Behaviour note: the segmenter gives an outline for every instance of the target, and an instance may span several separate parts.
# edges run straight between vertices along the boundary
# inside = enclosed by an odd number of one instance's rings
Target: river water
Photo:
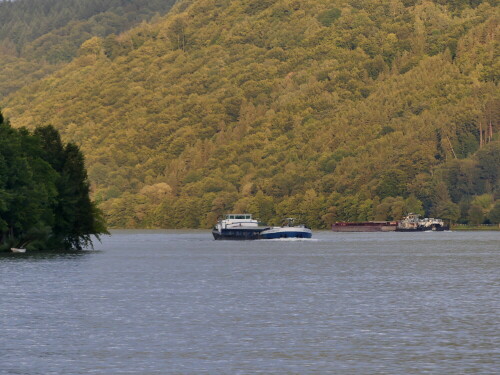
[[[208,231],[115,231],[92,251],[66,255],[13,254],[0,256],[0,374],[177,374],[499,374],[500,364],[500,232],[390,233],[349,233],[315,232],[313,240],[229,241],[214,241]]]

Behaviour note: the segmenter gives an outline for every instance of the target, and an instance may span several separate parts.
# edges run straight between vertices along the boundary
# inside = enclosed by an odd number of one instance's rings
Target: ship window
[[[236,215],[236,219],[245,219],[245,215]]]

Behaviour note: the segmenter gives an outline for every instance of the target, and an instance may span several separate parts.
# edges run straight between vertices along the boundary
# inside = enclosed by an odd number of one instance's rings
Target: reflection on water
[[[391,374],[495,374],[500,366],[500,325],[498,318],[500,307],[500,232],[454,233],[344,233],[316,232],[312,240],[290,241],[277,240],[240,242],[213,241],[208,231],[117,231],[95,246],[98,251],[63,254],[3,254],[0,258],[0,354],[0,374]]]
[[[68,259],[79,258],[87,256],[101,252],[100,250],[89,250],[87,251],[81,251],[59,252],[37,252],[37,251],[22,253],[0,252],[0,263],[6,261],[26,261],[49,260],[64,260]]]

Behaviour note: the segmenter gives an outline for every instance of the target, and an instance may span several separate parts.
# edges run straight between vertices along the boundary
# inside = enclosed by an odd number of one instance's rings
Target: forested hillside
[[[176,0],[26,0],[0,1],[0,97],[10,93],[23,86],[43,77],[74,58],[81,43],[93,36],[104,37],[120,33],[131,28],[141,22],[166,13]]]
[[[64,139],[78,143],[86,155],[94,195],[113,227],[206,227],[212,225],[218,216],[228,211],[249,212],[270,223],[277,223],[285,216],[295,216],[310,226],[322,228],[337,220],[397,219],[409,210],[460,222],[500,222],[499,60],[498,55],[499,12],[495,2],[481,1],[344,0],[192,0],[179,1],[168,15],[115,37],[93,37],[82,44],[75,59],[51,76],[19,91],[1,103],[15,126],[31,126],[48,122],[61,131]]]

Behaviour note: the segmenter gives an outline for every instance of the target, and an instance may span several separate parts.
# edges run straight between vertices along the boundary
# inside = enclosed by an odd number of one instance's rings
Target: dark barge
[[[393,221],[369,221],[365,222],[337,222],[332,225],[332,230],[336,232],[384,232],[395,231],[397,226],[397,222]]]

